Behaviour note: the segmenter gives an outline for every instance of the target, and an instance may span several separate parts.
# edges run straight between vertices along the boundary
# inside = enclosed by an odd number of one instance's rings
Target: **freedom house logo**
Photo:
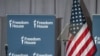
[[[31,39],[31,37],[21,36],[21,44],[24,45],[36,45],[38,41],[39,42],[42,41],[41,38],[32,37]]]
[[[12,28],[24,28],[26,24],[27,25],[30,23],[27,21],[23,21],[22,19],[22,21],[10,20],[9,21],[9,27]]]
[[[51,21],[46,21],[34,20],[33,22],[34,28],[49,28],[49,26],[55,24]]]
[[[16,54],[11,52],[7,55],[10,56],[30,56],[27,54]]]

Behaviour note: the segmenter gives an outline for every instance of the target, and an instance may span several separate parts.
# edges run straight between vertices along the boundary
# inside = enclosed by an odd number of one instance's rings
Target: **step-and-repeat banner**
[[[93,26],[92,27],[93,31],[93,35],[96,46],[97,50],[95,56],[100,56],[100,15],[93,15]]]
[[[8,15],[7,18],[7,34],[8,50],[8,56],[55,56],[55,16],[45,15]]]

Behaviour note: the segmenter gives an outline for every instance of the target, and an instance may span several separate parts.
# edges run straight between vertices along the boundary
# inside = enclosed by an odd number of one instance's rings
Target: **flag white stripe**
[[[76,55],[79,51],[84,45],[86,43],[90,36],[90,32],[88,32],[86,36],[84,38],[76,48],[72,55],[72,56]]]
[[[73,46],[82,34],[83,32],[83,30],[84,32],[87,27],[87,23],[85,23],[80,30],[76,35],[70,44],[68,49],[67,52],[67,56],[71,50]]]
[[[88,46],[81,55],[82,56],[86,56],[86,55],[94,45],[92,40]]]

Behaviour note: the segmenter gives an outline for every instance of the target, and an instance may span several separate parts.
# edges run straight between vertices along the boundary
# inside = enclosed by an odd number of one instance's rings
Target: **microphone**
[[[5,52],[6,56],[8,55],[8,44],[5,44]]]

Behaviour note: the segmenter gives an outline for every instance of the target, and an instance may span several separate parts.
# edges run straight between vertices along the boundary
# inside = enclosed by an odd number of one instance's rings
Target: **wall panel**
[[[5,14],[9,15],[7,14],[19,14],[19,11],[20,7],[19,9],[20,3],[19,5],[19,0],[6,0],[5,13]]]
[[[54,0],[32,0],[32,14],[39,14],[37,15],[41,14],[54,15]]]
[[[5,0],[0,0],[0,16],[4,16],[5,14],[5,4],[6,4]]]
[[[96,0],[84,0],[85,5],[88,11],[91,18],[92,20],[92,15],[96,13]]]
[[[19,13],[17,14],[30,14],[30,0],[20,0],[19,3],[19,8],[16,8],[20,10],[18,11]]]

